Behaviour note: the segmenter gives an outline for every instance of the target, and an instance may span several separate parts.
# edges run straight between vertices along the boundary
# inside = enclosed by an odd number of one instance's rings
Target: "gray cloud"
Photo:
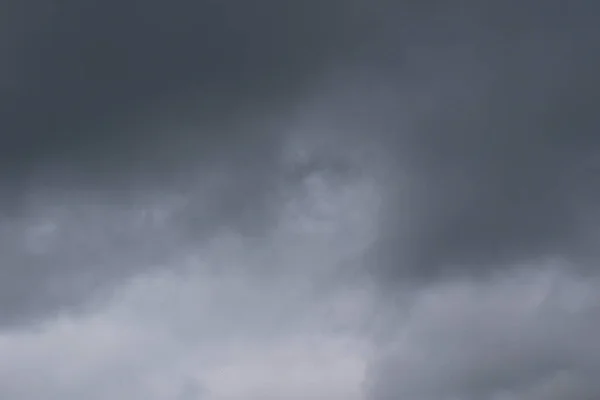
[[[26,8],[7,9],[7,15],[15,20],[5,34],[7,44],[3,55],[8,73],[0,101],[2,105],[1,181],[8,190],[3,190],[3,201],[15,208],[41,171],[52,168],[58,176],[44,177],[47,185],[73,185],[124,190],[135,183],[166,185],[193,163],[205,167],[214,162],[240,166],[255,173],[249,179],[259,180],[269,168],[280,134],[255,123],[279,115],[330,66],[351,55],[361,37],[361,19],[351,4],[334,1],[287,2],[263,1],[257,3],[196,1],[160,2],[66,2],[53,6],[31,0]]]
[[[11,399],[40,399],[45,397],[78,398],[84,395],[97,400],[125,396],[134,399],[204,398],[253,399],[276,398],[361,399],[361,382],[365,366],[365,341],[357,331],[371,307],[368,289],[361,284],[340,281],[338,265],[363,250],[371,234],[368,227],[372,205],[367,182],[332,185],[315,175],[283,210],[277,223],[264,238],[247,237],[233,231],[214,235],[200,246],[189,248],[164,266],[112,285],[112,294],[93,299],[93,306],[80,313],[66,313],[47,319],[33,329],[0,330],[0,397]]]
[[[599,171],[600,142],[596,133],[600,124],[595,108],[599,86],[594,74],[600,62],[600,52],[592,51],[599,32],[590,17],[595,6],[588,2],[576,2],[565,11],[553,2],[526,2],[518,7],[480,5],[472,9],[449,9],[414,23],[406,46],[397,51],[404,56],[383,60],[379,70],[389,72],[388,90],[380,108],[374,114],[394,159],[398,179],[389,181],[395,195],[390,197],[380,244],[373,252],[390,273],[429,279],[455,274],[487,274],[484,265],[495,267],[552,255],[571,257],[582,265],[596,259],[596,239],[598,235],[598,185],[594,177]],[[396,104],[389,102],[396,95]]]
[[[578,2],[567,10],[551,2],[526,2],[528,6],[491,10],[449,10],[415,23],[401,62],[391,56],[377,69],[387,85],[374,116],[392,160],[387,197],[380,235],[367,259],[387,289],[414,291],[415,280],[424,291],[443,293],[439,282],[460,282],[467,294],[479,286],[491,291],[499,271],[518,271],[531,262],[543,271],[544,259],[555,257],[570,260],[558,285],[569,286],[561,296],[579,296],[579,291],[594,292],[594,283],[582,284],[579,275],[597,276],[599,215],[598,156],[600,149],[597,133],[600,123],[595,110],[599,88],[595,73],[600,63],[600,54],[593,45],[600,33],[588,16],[594,13],[592,2]],[[418,301],[399,331],[388,330],[385,336],[399,347],[381,345],[381,358],[372,363],[367,392],[370,399],[486,399],[597,398],[599,389],[596,383],[599,350],[590,335],[594,332],[598,299],[589,295],[587,305],[575,312],[550,300],[523,318],[514,316],[528,308],[524,302],[511,303],[516,295],[510,285],[500,284],[496,300],[486,300],[488,295],[439,295],[439,312],[420,310]],[[536,291],[531,287],[518,289],[528,296]],[[395,314],[404,315],[404,309],[397,305]],[[529,15],[524,8],[535,3]]]
[[[598,353],[591,332],[597,330],[596,266],[598,261],[600,144],[596,107],[599,88],[598,6],[591,1],[423,2],[410,7],[393,1],[186,1],[166,2],[68,1],[56,6],[32,0],[1,9],[0,50],[3,57],[0,102],[0,354],[0,392],[8,398],[41,398],[34,386],[60,397],[131,398],[236,398],[250,391],[255,398],[291,398],[299,391],[322,398],[391,399],[485,399],[598,398]],[[74,340],[85,355],[61,364],[59,354]],[[315,388],[308,386],[317,365],[327,365],[333,372]],[[373,354],[357,354],[338,344],[370,344]],[[132,367],[124,384],[106,370]],[[280,371],[287,356],[299,362],[289,376]],[[368,373],[365,394],[356,391],[365,367]],[[61,367],[21,374],[32,364]],[[103,355],[89,350],[97,340],[107,346]],[[548,266],[547,259],[562,259],[559,273]],[[349,320],[335,325],[338,305]],[[150,343],[156,350],[147,354],[136,343]],[[339,382],[350,378],[353,390],[345,391]],[[224,381],[249,374],[231,387]],[[369,315],[354,310],[376,306]]]
[[[257,233],[270,223],[270,215],[278,208],[278,189],[285,173],[281,171],[280,151],[285,135],[279,121],[330,66],[351,55],[362,32],[359,15],[350,4],[334,1],[285,2],[151,1],[65,2],[53,5],[38,1],[6,9],[3,55],[6,68],[0,100],[0,210],[2,221],[2,322],[46,311],[79,301],[81,296],[72,294],[90,289],[75,289],[64,282],[87,280],[92,287],[139,270],[140,265],[158,264],[217,229],[236,228]],[[30,251],[21,238],[44,225],[55,233],[46,251]],[[140,214],[164,207],[173,208],[160,224]]]
[[[600,364],[600,350],[592,337],[597,330],[598,316],[597,280],[584,281],[554,270],[541,267],[544,271],[520,273],[502,277],[484,284],[460,283],[445,284],[428,290],[418,295],[406,320],[402,323],[395,340],[387,344],[381,352],[381,360],[369,379],[370,399],[495,399],[528,400],[548,398],[553,399],[591,399],[598,395],[599,388],[596,378]]]

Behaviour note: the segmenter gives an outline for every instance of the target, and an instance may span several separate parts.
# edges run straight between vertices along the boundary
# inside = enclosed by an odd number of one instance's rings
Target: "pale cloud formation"
[[[51,397],[105,399],[119,397],[135,399],[257,399],[272,398],[361,399],[369,345],[363,333],[365,317],[373,305],[369,288],[344,273],[340,266],[369,244],[377,201],[375,188],[368,180],[331,184],[317,173],[309,175],[283,209],[278,223],[267,236],[254,239],[225,231],[194,251],[182,255],[169,266],[152,268],[151,272],[126,280],[108,292],[99,290],[78,313],[63,313],[28,328],[9,330],[0,335],[0,392],[4,398],[39,399]],[[55,235],[59,227],[36,234]]]
[[[493,400],[592,399],[600,388],[596,378],[600,370],[600,347],[594,338],[600,327],[600,284],[598,280],[571,276],[551,261],[530,269],[495,278],[491,282],[479,283],[465,281],[440,284],[416,294],[405,318],[399,324],[392,339],[380,349],[380,361],[369,377],[371,398],[378,399],[404,398],[430,400],[437,399],[488,399]]]

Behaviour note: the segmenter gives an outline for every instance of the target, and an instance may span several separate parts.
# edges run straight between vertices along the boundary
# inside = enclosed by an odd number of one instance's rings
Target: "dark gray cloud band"
[[[267,223],[279,181],[279,154],[284,134],[276,120],[334,64],[353,54],[363,29],[358,12],[351,4],[333,0],[324,2],[160,1],[70,1],[54,4],[31,0],[26,6],[6,7],[7,24],[3,59],[7,70],[0,98],[0,206],[6,233],[3,241],[4,309],[1,320],[55,302],[47,292],[48,280],[57,280],[62,304],[71,296],[59,283],[72,275],[100,275],[99,281],[125,274],[139,264],[161,263],[187,242],[223,226],[254,230]],[[19,241],[19,231],[44,219],[52,207],[63,207],[68,233],[58,232],[63,244],[42,255],[35,255],[12,242]],[[163,227],[130,228],[140,204],[162,196],[186,199]],[[96,241],[77,245],[73,237],[94,234]]]
[[[599,186],[594,177],[599,173],[600,140],[597,134],[600,123],[596,110],[600,85],[595,72],[600,64],[600,54],[594,44],[600,32],[589,17],[597,7],[590,2],[575,2],[565,9],[557,3],[526,2],[519,5],[450,8],[414,23],[405,47],[397,52],[404,56],[382,62],[384,72],[394,68],[389,81],[398,95],[398,104],[387,107],[380,116],[389,148],[393,148],[399,180],[397,194],[390,202],[381,245],[373,252],[400,275],[433,279],[452,274],[487,274],[488,268],[551,256],[570,257],[589,267],[595,263],[598,236]]]

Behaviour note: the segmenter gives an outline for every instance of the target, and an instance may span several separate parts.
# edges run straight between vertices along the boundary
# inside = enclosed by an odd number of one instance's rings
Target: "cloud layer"
[[[69,1],[56,5],[32,0],[1,7],[0,152],[0,397],[9,399],[74,398],[227,399],[256,398],[525,400],[599,397],[600,349],[595,345],[600,227],[600,120],[597,115],[600,70],[598,5],[591,1],[424,2],[412,7],[386,0],[226,1]]]

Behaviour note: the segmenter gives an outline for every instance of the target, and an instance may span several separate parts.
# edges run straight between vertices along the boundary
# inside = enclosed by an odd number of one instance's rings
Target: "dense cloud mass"
[[[214,400],[219,399],[494,400],[595,399],[600,396],[599,310],[600,212],[600,88],[599,7],[594,1],[428,1],[410,5],[384,0],[287,0],[63,1],[28,0],[0,6],[0,396],[8,400],[53,398]]]
[[[521,400],[548,399],[594,399],[600,388],[596,378],[600,368],[599,347],[595,337],[600,319],[597,278],[586,282],[579,278],[572,278],[550,268],[538,273],[520,273],[481,285],[475,285],[463,282],[443,284],[418,295],[409,315],[398,330],[396,335],[380,352],[378,365],[371,371],[370,393],[374,399],[406,398],[423,399],[517,399]]]

